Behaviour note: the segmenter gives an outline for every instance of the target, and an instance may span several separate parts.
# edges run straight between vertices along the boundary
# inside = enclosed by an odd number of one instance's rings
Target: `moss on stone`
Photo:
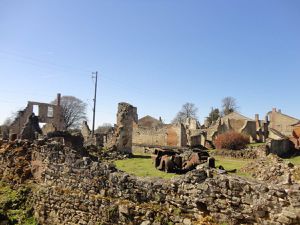
[[[28,186],[21,186],[16,189],[14,189],[4,182],[0,182],[0,218],[6,221],[10,224],[35,225],[37,224],[33,216],[33,210],[29,202],[29,198],[31,190]]]

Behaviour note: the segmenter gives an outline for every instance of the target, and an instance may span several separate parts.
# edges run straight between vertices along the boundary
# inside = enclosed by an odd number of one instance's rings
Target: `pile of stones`
[[[241,173],[242,172],[250,173],[251,176],[256,179],[260,181],[264,181],[275,184],[289,184],[298,183],[300,180],[295,176],[294,175],[299,169],[298,167],[289,162],[284,162],[284,160],[275,155],[271,154],[270,153],[267,157],[260,159],[259,159],[252,163],[250,163],[245,167],[241,169]]]

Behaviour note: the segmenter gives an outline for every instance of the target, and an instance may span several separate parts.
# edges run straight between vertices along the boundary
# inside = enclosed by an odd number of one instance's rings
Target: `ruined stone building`
[[[142,118],[138,119],[137,108],[127,103],[119,103],[117,117],[117,123],[114,128],[98,135],[98,140],[97,144],[108,147],[115,145],[120,152],[131,153],[133,147],[172,147],[176,148],[189,147],[200,147],[212,148],[215,140],[217,136],[229,131],[233,131],[245,134],[249,136],[251,142],[265,142],[272,139],[271,146],[273,146],[274,151],[283,153],[287,152],[291,148],[290,141],[294,142],[296,146],[299,146],[300,128],[300,122],[299,120],[276,111],[275,109],[266,115],[265,120],[260,120],[258,114],[255,115],[255,119],[251,119],[236,112],[231,113],[225,116],[221,117],[209,127],[201,127],[199,122],[195,119],[189,118],[182,123],[172,124],[164,124],[161,119],[154,118],[148,115]],[[86,123],[83,123],[82,133],[86,140],[90,137],[90,131]]]
[[[274,145],[278,150],[279,151],[284,151],[282,150],[288,151],[287,148],[293,145],[297,148],[299,148],[299,133],[300,135],[299,128],[300,120],[291,116],[282,113],[281,110],[276,110],[278,109],[274,108],[269,112],[267,114],[268,121],[269,119],[268,130],[269,132],[268,137],[273,140]]]
[[[209,141],[214,142],[215,138],[220,134],[224,133],[228,131],[234,131],[248,135],[250,138],[250,142],[265,142],[269,140],[273,150],[278,155],[287,153],[292,147],[292,141],[296,147],[299,147],[299,141],[300,131],[299,127],[300,121],[297,119],[287,115],[280,113],[282,111],[274,109],[267,114],[264,120],[260,120],[258,114],[255,115],[255,120],[246,117],[236,112],[231,113],[225,116],[220,118],[211,126],[203,130],[203,138]]]
[[[134,125],[133,141],[133,145],[138,146],[150,146],[173,147],[178,147],[178,148],[191,146],[192,147],[203,145],[204,141],[202,134],[203,132],[200,127],[200,123],[195,119],[191,118],[187,118],[183,123],[169,124],[165,124],[160,120],[158,120],[150,116],[146,116],[138,120],[138,123]]]
[[[294,129],[293,125],[296,124],[300,122],[300,120],[290,116],[286,115],[281,112],[281,110],[276,111],[278,110],[275,108],[273,108],[272,111],[268,112],[267,117],[268,115],[269,123],[269,128],[275,129],[276,130],[282,134],[288,137],[292,137],[293,133],[293,129]]]
[[[206,129],[206,139],[213,142],[218,135],[224,133],[228,131],[236,131],[236,132],[245,134],[250,136],[251,141],[257,140],[257,129],[256,127],[257,121],[254,120],[244,116],[236,112],[232,112],[232,113],[218,119],[213,125]]]
[[[117,122],[114,128],[109,130],[105,133],[98,134],[102,137],[99,145],[107,147],[115,146],[120,152],[131,153],[132,148],[133,146],[146,147],[156,146],[165,147],[185,147],[193,145],[200,145],[201,143],[199,134],[201,133],[200,126],[197,120],[191,119],[186,120],[185,123],[169,124],[164,124],[161,119],[156,119],[150,116],[146,116],[138,120],[137,108],[127,103],[119,103],[117,117]],[[90,138],[90,131],[86,123],[84,123],[81,132],[86,141]]]
[[[138,120],[136,124],[134,124],[133,133],[133,145],[140,146],[166,146],[179,147],[186,146],[187,142],[186,137],[184,126],[181,124],[164,124],[160,121],[150,116],[146,116]]]
[[[122,102],[118,104],[117,121],[115,132],[112,139],[112,143],[116,146],[117,150],[123,153],[132,153],[133,128],[135,123],[137,123],[138,119],[137,108],[127,103]]]
[[[59,130],[64,130],[65,126],[64,121],[62,115],[62,111],[60,103],[61,95],[57,93],[57,105],[56,105],[45,103],[29,101],[25,109],[21,111],[19,111],[18,115],[10,127],[10,137],[11,139],[22,138],[22,136],[26,131],[25,127],[26,123],[28,123],[30,116],[34,115],[38,118],[38,122],[40,123],[44,123],[48,124],[47,128],[49,128],[43,131],[47,132]]]

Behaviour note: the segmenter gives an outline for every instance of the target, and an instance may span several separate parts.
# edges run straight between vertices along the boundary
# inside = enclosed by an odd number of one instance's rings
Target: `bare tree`
[[[18,116],[19,116],[23,113],[24,109],[19,109],[19,110],[11,112],[11,115],[5,119],[5,120],[2,125],[3,126],[8,126],[8,127],[12,125],[12,124]]]
[[[66,129],[73,128],[77,128],[81,126],[82,121],[87,120],[86,111],[86,103],[85,103],[81,100],[73,96],[62,96],[61,99],[62,114],[66,127]],[[57,104],[57,99],[53,101],[52,100],[51,104]]]
[[[238,107],[236,101],[236,99],[232,97],[225,97],[222,101],[222,113],[223,115],[227,115],[233,112],[237,111]]]
[[[9,131],[10,127],[14,121],[17,116],[19,112],[18,110],[18,112],[14,112],[7,118],[5,120],[1,126],[0,127],[0,135],[1,135],[3,139],[8,139],[9,137]]]
[[[178,112],[176,116],[172,121],[172,123],[184,122],[187,118],[192,118],[197,119],[197,115],[198,109],[195,105],[196,104],[190,103],[185,103],[182,107],[180,111]]]
[[[14,119],[13,117],[10,117],[6,118],[2,125],[3,126],[9,126],[13,123]]]

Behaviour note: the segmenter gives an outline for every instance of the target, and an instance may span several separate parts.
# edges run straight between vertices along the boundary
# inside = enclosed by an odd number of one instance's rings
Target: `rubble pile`
[[[227,157],[235,158],[248,159],[255,159],[259,158],[264,157],[266,156],[267,150],[265,145],[261,146],[255,147],[247,147],[246,149],[240,150],[232,150],[218,149],[214,151],[211,151],[210,153],[213,157],[213,155]]]
[[[115,146],[108,148],[100,148],[94,145],[88,145],[90,146],[86,146],[86,149],[89,154],[96,157],[101,161],[107,161],[120,160],[132,157],[132,154],[130,153],[122,152],[118,151],[116,147]]]
[[[190,224],[195,223],[201,218],[209,215],[221,222],[226,221],[232,224],[296,224],[300,222],[300,189],[295,189],[287,191],[280,186],[247,181],[241,178],[224,175],[216,175],[209,179],[205,170],[194,170],[182,176],[169,180],[138,178],[117,170],[112,164],[95,162],[83,159],[82,163],[74,164],[67,169],[54,164],[45,171],[45,180],[40,189],[35,196],[35,205],[36,217],[41,223],[56,224],[65,224],[69,223],[80,224],[96,224],[101,222],[105,224],[117,223],[122,224],[130,223],[135,224]]]
[[[19,168],[23,166],[17,167],[18,162],[24,162],[20,159],[14,159],[23,157],[26,162],[22,164],[26,170],[30,168],[32,177],[37,182],[37,187],[33,193],[32,199],[35,219],[41,224],[168,224],[194,224],[208,216],[213,218],[220,223],[225,221],[231,224],[300,224],[300,189],[295,186],[286,187],[267,182],[250,181],[237,177],[215,174],[207,168],[197,169],[169,180],[159,179],[139,178],[117,170],[114,165],[106,160],[99,160],[91,155],[84,149],[76,150],[57,142],[45,139],[33,142],[24,142],[2,143],[0,155],[1,160],[0,171],[7,171],[5,161],[9,162],[10,168]],[[9,174],[18,174],[16,170],[9,169]]]
[[[0,172],[0,179],[7,182],[15,184],[19,184],[32,177],[31,168],[31,154],[32,156],[31,142],[27,141],[16,141],[10,142],[0,142],[0,165],[1,163]]]
[[[251,174],[252,177],[258,179],[256,180],[265,181],[275,184],[290,184],[299,182],[298,178],[297,178],[293,175],[300,169],[291,163],[285,163],[284,160],[275,155],[271,154],[266,157],[258,160],[249,164],[245,167],[241,169],[242,172],[246,172]]]

